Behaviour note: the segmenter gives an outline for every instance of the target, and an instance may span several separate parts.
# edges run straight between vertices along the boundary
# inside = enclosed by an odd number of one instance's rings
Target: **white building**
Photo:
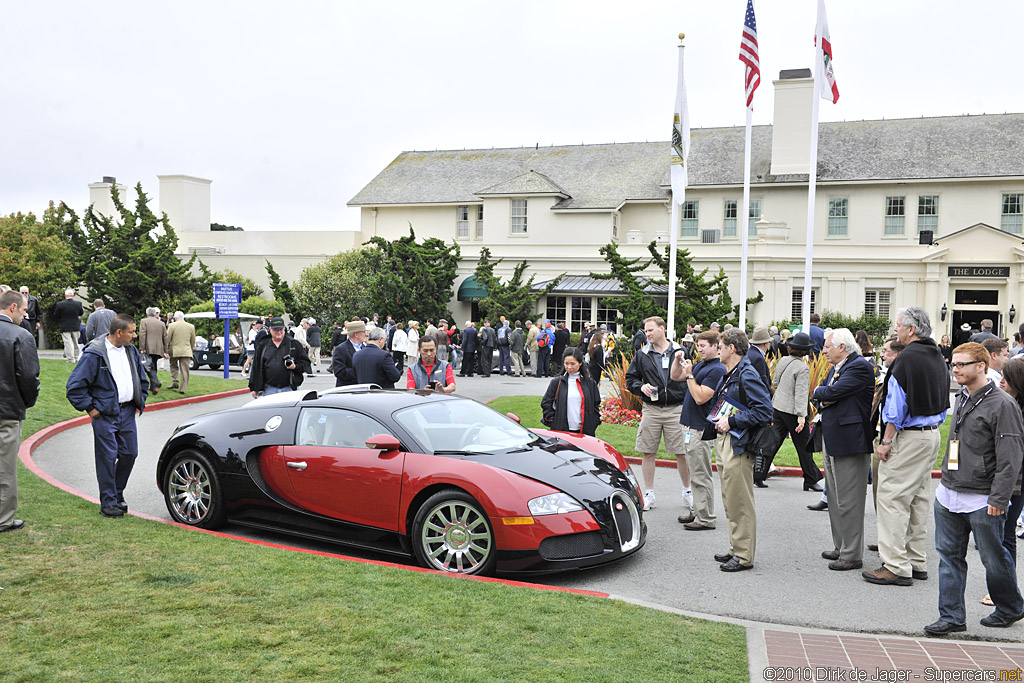
[[[995,321],[998,334],[1006,336],[1024,295],[1024,156],[1020,144],[1024,113],[820,124],[811,311],[835,310],[856,316],[863,312],[894,316],[898,306],[922,305],[931,313],[936,336],[987,317]],[[462,248],[462,275],[469,276],[484,245],[509,268],[525,258],[540,282],[565,271],[570,275],[541,306],[577,329],[581,321],[607,322],[616,316],[598,304],[611,285],[586,276],[608,270],[597,249],[613,240],[625,256],[646,256],[649,241],[668,242],[670,221],[667,142],[402,153],[348,203],[361,208],[361,242],[375,235],[391,239],[407,234],[410,222],[419,236],[458,241]],[[751,184],[750,293],[764,292],[765,301],[750,308],[747,319],[758,323],[799,318],[803,283],[812,80],[808,70],[783,71],[776,85],[774,125],[753,128]],[[743,128],[693,129],[688,188],[679,226],[680,246],[691,251],[697,267],[726,268],[734,301],[738,301],[740,254],[737,209],[742,197]],[[470,317],[473,281],[460,277],[461,301],[451,304],[458,320]]]

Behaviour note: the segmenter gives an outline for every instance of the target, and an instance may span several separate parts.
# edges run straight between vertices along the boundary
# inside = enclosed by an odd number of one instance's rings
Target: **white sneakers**
[[[647,490],[644,494],[644,501],[643,510],[647,511],[651,509],[655,506],[655,494],[653,490]]]
[[[691,514],[693,513],[693,498],[692,489],[686,488],[682,490],[682,495],[684,502],[684,504]]]

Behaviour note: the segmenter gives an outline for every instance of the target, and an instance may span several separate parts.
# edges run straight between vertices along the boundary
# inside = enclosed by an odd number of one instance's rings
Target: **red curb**
[[[777,476],[790,477],[802,477],[802,469],[797,467],[778,467],[779,472]],[[656,459],[656,467],[677,468],[677,461],[670,459]],[[633,456],[624,456],[627,462],[631,464],[642,464],[642,458]],[[941,470],[931,470],[931,478],[936,479],[941,479],[942,474]],[[712,462],[712,470],[717,472],[717,464]]]
[[[132,516],[169,525],[190,531],[267,547],[370,565],[443,576],[545,591],[558,592],[604,598],[611,597],[608,593],[555,586],[549,586],[513,580],[455,574],[446,574],[421,567],[414,567],[383,561],[371,560],[257,540],[231,534],[193,527],[139,512],[128,512]],[[31,457],[34,450],[51,437],[69,429],[87,424],[91,421],[86,414],[41,429],[23,441],[19,449],[19,459],[33,474],[59,489],[95,504],[99,504],[99,500],[63,483],[42,471]],[[219,393],[171,400],[147,405],[147,410],[155,410],[214,400],[248,393],[250,389],[239,389]]]

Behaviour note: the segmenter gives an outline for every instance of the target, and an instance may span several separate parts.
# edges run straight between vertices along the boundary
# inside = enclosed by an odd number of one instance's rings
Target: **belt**
[[[907,426],[902,428],[902,430],[919,431],[931,430],[935,430],[940,427],[937,425],[931,425],[929,426]]]
[[[133,400],[129,400],[129,401],[119,403],[119,407],[122,408],[134,405],[134,401]]]

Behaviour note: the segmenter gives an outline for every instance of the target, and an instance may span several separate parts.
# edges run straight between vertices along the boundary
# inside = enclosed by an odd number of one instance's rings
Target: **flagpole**
[[[819,103],[821,98],[818,88],[822,75],[821,71],[822,65],[820,38],[820,27],[821,19],[819,11],[815,29],[814,62],[812,93],[812,115],[811,126],[806,237],[805,269],[801,311],[802,328],[805,333],[809,333],[812,290],[811,280],[814,243],[814,220],[817,165]]]
[[[741,227],[741,255],[740,278],[739,311],[739,328],[746,331],[746,304],[748,288],[748,245],[749,223],[751,147],[752,106],[747,106],[746,111],[745,140],[744,175]]]
[[[685,196],[685,184],[682,191],[677,193],[678,188],[673,183],[670,216],[670,237],[668,285],[667,335],[670,340],[675,340],[675,307],[677,276],[676,257],[680,225],[679,216],[680,208]],[[685,38],[685,33],[679,33],[680,44],[678,48],[678,69],[679,81],[682,82],[683,69],[684,47],[681,41]],[[686,160],[684,158],[684,174]],[[683,112],[675,112],[679,115]]]

